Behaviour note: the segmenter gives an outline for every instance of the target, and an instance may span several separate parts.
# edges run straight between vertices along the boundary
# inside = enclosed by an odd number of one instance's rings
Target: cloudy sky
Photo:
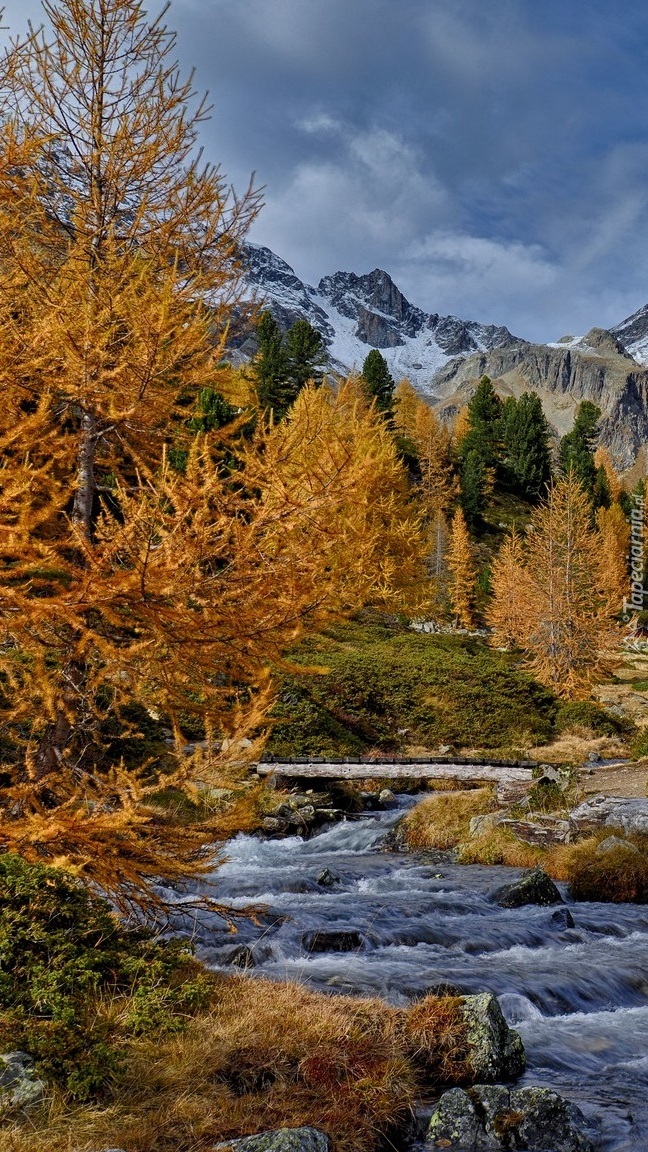
[[[310,284],[338,269],[366,272],[377,266],[387,269],[411,301],[426,309],[506,325],[518,335],[546,340],[616,323],[648,301],[648,5],[642,0],[333,0],[174,0],[167,20],[178,29],[180,61],[197,67],[197,83],[210,90],[215,112],[203,135],[206,152],[241,189],[253,171],[265,190],[265,207],[251,238],[273,248]],[[34,0],[7,0],[4,22],[17,31],[38,7]]]

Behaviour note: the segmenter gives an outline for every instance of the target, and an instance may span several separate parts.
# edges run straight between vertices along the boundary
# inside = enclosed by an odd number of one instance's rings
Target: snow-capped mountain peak
[[[409,302],[386,271],[378,269],[363,275],[340,271],[322,278],[316,288],[302,282],[290,266],[267,248],[249,244],[247,249],[248,281],[255,298],[270,307],[282,326],[287,327],[299,317],[305,317],[322,335],[327,345],[332,366],[343,371],[360,370],[367,354],[373,348],[380,348],[395,378],[406,376],[423,392],[432,392],[432,377],[451,358],[519,343],[505,327],[493,326],[427,312]]]

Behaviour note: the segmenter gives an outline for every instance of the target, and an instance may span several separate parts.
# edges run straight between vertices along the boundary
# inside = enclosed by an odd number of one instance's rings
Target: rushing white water
[[[641,1152],[648,1149],[648,907],[569,902],[573,926],[564,906],[503,910],[489,900],[489,894],[518,870],[450,864],[447,854],[401,855],[380,850],[381,839],[400,814],[398,810],[336,825],[306,841],[298,837],[268,841],[240,834],[227,847],[228,858],[204,889],[234,907],[263,903],[269,909],[261,924],[242,923],[234,944],[217,917],[201,911],[191,926],[199,956],[214,967],[229,966],[237,948],[250,947],[256,967],[249,974],[303,982],[312,987],[351,994],[378,995],[398,1005],[445,985],[464,993],[494,991],[509,1022],[521,1031],[529,1064],[522,1083],[547,1085],[578,1103],[590,1122],[600,1152]],[[359,932],[362,946],[348,952],[308,952],[304,937],[311,931]],[[321,887],[315,878],[326,867],[340,880],[333,887]]]

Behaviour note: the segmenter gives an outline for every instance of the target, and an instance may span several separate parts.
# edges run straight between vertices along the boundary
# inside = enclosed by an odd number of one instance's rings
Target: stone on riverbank
[[[4,1115],[40,1104],[44,1100],[45,1086],[35,1075],[32,1057],[23,1052],[16,1051],[0,1055],[0,1115]]]
[[[524,1071],[526,1060],[522,1041],[518,1033],[509,1027],[503,1015],[497,998],[491,992],[462,997],[461,1012],[467,1028],[467,1038],[469,1050],[468,1063],[475,1080],[484,1082],[515,1079]]]
[[[648,833],[648,799],[641,799],[598,795],[581,804],[570,813],[570,823],[572,831],[579,832],[595,831],[604,827],[622,829],[626,835],[634,833]]]
[[[229,1150],[233,1152],[329,1152],[329,1141],[325,1134],[316,1129],[307,1127],[288,1129],[281,1129],[243,1138],[226,1143],[215,1145],[214,1152]]]
[[[500,1086],[477,1085],[466,1091],[456,1088],[444,1093],[430,1122],[426,1142],[428,1148],[469,1149],[473,1152],[495,1152],[506,1149],[523,1148],[531,1152],[592,1152],[592,1145],[585,1133],[585,1119],[578,1108],[549,1089],[532,1087],[513,1090]]]
[[[565,902],[554,882],[542,869],[536,868],[526,873],[517,881],[497,888],[491,895],[491,899],[502,908],[515,908],[527,905],[539,905],[544,906]]]

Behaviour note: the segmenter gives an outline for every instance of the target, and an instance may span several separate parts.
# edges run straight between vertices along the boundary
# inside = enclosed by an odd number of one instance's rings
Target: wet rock
[[[466,1091],[456,1088],[443,1094],[431,1118],[425,1146],[429,1148],[469,1149],[473,1152],[494,1152],[516,1148],[533,1152],[592,1152],[592,1146],[585,1132],[586,1121],[578,1108],[549,1089],[531,1087],[513,1090],[500,1086],[477,1085]]]
[[[575,923],[572,914],[566,906],[556,909],[551,915],[550,920],[551,924],[564,928],[570,929],[575,927]]]
[[[395,802],[395,796],[389,787],[381,790],[378,796],[379,804],[383,807],[391,807]]]
[[[639,849],[633,844],[627,840],[614,835],[606,838],[598,844],[596,850],[597,854],[604,854],[618,848],[622,848],[639,855]]]
[[[340,882],[340,878],[333,873],[326,867],[320,871],[316,877],[316,883],[323,887],[331,887]]]
[[[227,962],[232,965],[242,969],[247,969],[254,968],[256,964],[252,949],[247,945],[239,945],[234,948],[232,952],[227,958]]]
[[[524,1048],[519,1034],[508,1026],[496,997],[490,993],[462,997],[461,1011],[467,1027],[467,1039],[470,1052],[468,1062],[475,1080],[486,1082],[504,1079],[514,1079],[523,1072],[526,1061]]]
[[[213,1152],[229,1150],[233,1152],[329,1152],[329,1141],[325,1134],[314,1128],[303,1127],[301,1128],[287,1128],[263,1133],[216,1145]]]
[[[570,824],[573,831],[578,832],[594,831],[602,827],[621,829],[627,835],[633,833],[648,833],[648,799],[610,797],[598,795],[580,804],[570,815]]]
[[[277,817],[264,817],[262,823],[263,832],[264,831],[271,834],[283,834],[288,830],[289,826],[288,821]]]
[[[20,1051],[0,1054],[0,1116],[30,1108],[43,1102],[45,1092],[45,1084],[36,1077],[32,1056]]]
[[[564,902],[557,887],[547,874],[541,869],[537,868],[528,872],[514,883],[502,886],[492,893],[491,899],[501,907],[506,908],[515,908],[527,905],[550,905]]]
[[[596,763],[601,762],[602,758],[601,754],[597,752],[590,752],[587,757],[587,761],[591,763]]]
[[[302,944],[308,953],[319,952],[348,952],[362,950],[365,944],[364,937],[356,930],[318,930],[305,933],[302,937]]]

